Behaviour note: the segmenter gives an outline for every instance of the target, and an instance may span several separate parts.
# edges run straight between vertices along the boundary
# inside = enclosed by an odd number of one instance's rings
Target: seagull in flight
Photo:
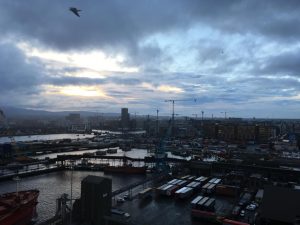
[[[74,7],[70,7],[69,10],[75,14],[76,16],[80,17],[80,16],[79,12],[83,10],[78,9]]]

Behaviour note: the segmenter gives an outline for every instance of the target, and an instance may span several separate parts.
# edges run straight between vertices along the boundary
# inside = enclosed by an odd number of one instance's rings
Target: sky
[[[11,106],[51,111],[80,110],[99,112],[120,112],[121,107],[128,107],[130,112],[137,115],[150,114],[155,115],[158,108],[160,115],[171,115],[171,103],[164,100],[180,100],[175,103],[175,113],[184,116],[200,116],[203,110],[205,117],[223,117],[226,111],[228,117],[287,118],[299,118],[300,104],[300,0],[232,0],[224,1],[202,0],[38,0],[0,0],[0,106]],[[69,11],[69,7],[76,7],[82,10],[80,18]]]

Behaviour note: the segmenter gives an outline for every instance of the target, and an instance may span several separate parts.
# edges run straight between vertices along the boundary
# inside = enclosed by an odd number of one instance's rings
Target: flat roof
[[[291,188],[287,188],[274,186],[266,186],[264,192],[261,209],[261,217],[272,220],[290,223],[294,223],[297,217],[300,217],[300,191]],[[276,199],[276,202],[273,200]]]
[[[198,196],[191,201],[191,204],[196,204],[204,197],[200,195],[201,196]]]

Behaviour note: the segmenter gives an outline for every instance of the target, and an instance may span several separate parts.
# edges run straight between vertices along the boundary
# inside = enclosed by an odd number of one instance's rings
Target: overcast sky
[[[222,112],[227,112],[228,116],[235,117],[300,118],[300,0],[251,0],[247,1],[179,0],[28,0],[0,0],[0,106],[14,106],[55,111],[70,110],[87,110],[101,112],[119,112],[121,107],[128,107],[131,113],[144,114],[155,114],[157,107],[163,115],[171,113],[171,104],[163,100],[169,99],[188,100],[177,102],[175,106],[176,113],[188,116],[200,114],[203,109],[205,116],[223,116]],[[69,11],[69,7],[76,7],[82,9],[80,18]]]

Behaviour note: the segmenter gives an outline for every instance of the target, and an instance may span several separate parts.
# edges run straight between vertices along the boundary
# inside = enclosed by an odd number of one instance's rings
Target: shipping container
[[[170,181],[169,180],[168,184],[174,184],[175,181],[176,183],[177,179],[174,179]]]
[[[197,203],[196,208],[201,209],[203,209],[203,207],[206,202],[209,198],[210,197],[205,197],[203,198]]]
[[[169,196],[173,195],[179,188],[180,190],[180,187],[176,185],[171,186],[173,187],[168,188],[165,192],[166,195]]]
[[[204,205],[205,210],[212,211],[216,210],[215,209],[214,206],[215,208],[215,199],[214,198],[210,198]]]
[[[207,187],[207,192],[208,194],[212,194],[215,190],[216,188],[216,184],[213,183],[211,184]]]
[[[221,179],[217,179],[212,183],[217,184],[219,184],[221,181]]]
[[[151,197],[152,192],[152,188],[147,188],[145,189],[140,192],[139,193],[138,195],[139,199],[143,199],[149,197]]]
[[[197,177],[193,176],[190,176],[186,179],[190,181],[191,181],[195,179]]]
[[[201,180],[205,177],[201,176],[199,177],[198,177],[194,180],[197,181],[203,181]]]
[[[187,198],[191,196],[193,192],[193,189],[189,187],[184,187],[180,189],[175,192],[176,196],[182,199]]]
[[[222,224],[225,225],[250,225],[250,224],[238,221],[236,221],[228,219],[224,219]]]
[[[208,183],[214,183],[214,181],[218,178],[213,178],[209,180]]]
[[[178,185],[183,182],[185,182],[185,181],[178,179],[172,184],[174,185]]]
[[[183,180],[179,180],[181,181],[176,184],[181,187],[185,186],[188,182],[189,181]]]
[[[165,184],[161,186],[156,189],[159,194],[165,194],[167,189],[173,186],[174,185],[167,184]]]
[[[196,208],[197,203],[204,197],[202,196],[198,196],[191,201],[191,206],[192,208]]]
[[[183,180],[187,179],[187,178],[191,175],[187,175],[180,178]]]
[[[203,188],[201,189],[206,189],[207,187],[211,185],[211,183],[207,183],[201,187]]]
[[[216,187],[216,194],[221,195],[227,196],[231,196],[233,197],[237,195],[239,191],[239,187],[237,186],[228,185],[224,185],[218,184]]]

